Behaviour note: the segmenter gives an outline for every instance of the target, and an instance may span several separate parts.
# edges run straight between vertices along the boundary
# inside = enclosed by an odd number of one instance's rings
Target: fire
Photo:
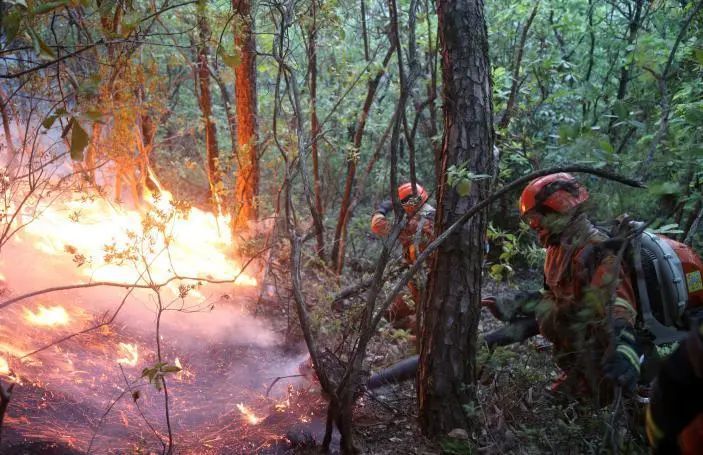
[[[6,375],[10,375],[10,370],[9,365],[7,361],[4,357],[0,357],[0,374]]]
[[[70,318],[65,309],[61,306],[46,307],[41,305],[37,308],[36,313],[28,309],[25,309],[25,319],[33,325],[46,326],[61,326],[68,325]]]
[[[139,360],[138,349],[137,345],[133,344],[120,342],[118,345],[119,350],[121,355],[125,356],[116,360],[118,361],[116,362],[130,366],[136,366]]]
[[[148,257],[150,265],[150,275],[155,282],[165,282],[176,275],[186,277],[204,277],[216,280],[230,280],[236,278],[235,284],[242,286],[256,286],[256,279],[241,272],[241,267],[232,258],[230,253],[236,249],[236,243],[229,228],[229,216],[219,215],[193,208],[176,209],[177,204],[166,190],[157,198],[150,197],[151,212],[144,213],[111,204],[103,199],[75,199],[56,203],[44,210],[42,214],[15,236],[19,241],[30,241],[35,248],[54,257],[63,258],[70,254],[79,273],[94,281],[133,282],[139,280],[140,272],[131,260],[119,256],[120,250],[143,239],[149,243],[153,257]],[[149,234],[149,223],[160,222],[160,217],[168,218],[165,228],[157,228],[163,237],[155,240]],[[178,284],[174,282],[171,289],[178,296]],[[106,245],[114,246],[115,250],[107,251]],[[196,289],[190,294],[199,297]],[[162,251],[167,247],[168,253]]]
[[[252,425],[256,425],[261,422],[262,418],[258,417],[243,404],[241,403],[240,403],[236,405],[240,412],[244,415],[248,422],[248,423]]]

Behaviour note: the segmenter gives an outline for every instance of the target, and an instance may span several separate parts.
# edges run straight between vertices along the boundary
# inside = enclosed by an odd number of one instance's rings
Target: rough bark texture
[[[212,99],[210,87],[209,56],[207,41],[209,39],[210,31],[208,23],[204,14],[198,18],[200,45],[198,50],[197,63],[198,86],[199,88],[198,99],[205,127],[206,157],[207,171],[210,188],[210,197],[213,203],[219,209],[219,197],[221,185],[221,178],[218,165],[219,153],[219,148],[217,139],[216,126],[212,114]]]
[[[480,299],[482,248],[487,218],[484,211],[471,218],[440,247],[433,262],[428,284],[428,296],[423,303],[423,316],[418,394],[420,410],[420,421],[424,432],[431,436],[443,435],[455,428],[468,428],[472,424],[464,409],[474,396],[476,337]],[[476,181],[468,197],[460,197],[455,190],[447,185],[446,171],[449,166],[465,163],[474,174],[490,174],[493,142],[491,85],[486,26],[482,0],[438,0],[437,4],[442,54],[444,112],[445,126],[441,155],[438,208],[435,224],[438,233],[443,231],[488,194],[488,180]]]
[[[256,117],[257,110],[256,89],[256,54],[254,34],[254,22],[252,14],[250,0],[233,0],[232,4],[235,12],[234,31],[235,45],[239,52],[240,61],[235,67],[235,85],[238,151],[237,156],[238,168],[235,189],[233,212],[233,227],[246,226],[247,221],[257,219],[257,210],[255,200],[258,193],[259,176],[258,153],[258,143]]]

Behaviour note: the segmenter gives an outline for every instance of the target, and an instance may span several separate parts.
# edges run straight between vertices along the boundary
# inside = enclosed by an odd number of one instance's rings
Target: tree
[[[256,219],[257,211],[255,199],[258,193],[259,174],[257,126],[256,73],[256,51],[254,33],[254,20],[252,14],[251,0],[233,0],[232,4],[235,12],[234,29],[234,37],[239,59],[235,67],[235,85],[237,128],[237,140],[238,146],[236,159],[238,166],[234,197],[233,218],[233,227],[241,227],[246,225],[247,221]]]
[[[219,198],[221,183],[221,178],[218,165],[219,151],[215,121],[212,112],[212,100],[210,86],[210,79],[208,41],[210,34],[210,30],[206,15],[206,7],[204,2],[198,5],[199,11],[198,17],[199,43],[196,66],[197,70],[198,94],[198,99],[205,126],[206,160],[206,167],[210,189],[210,196],[213,203],[219,210]]]
[[[433,262],[428,284],[428,293],[424,302],[418,391],[421,425],[427,435],[441,435],[454,428],[471,426],[465,408],[474,397],[476,339],[481,283],[481,267],[486,217],[485,211],[472,218],[441,246]],[[488,194],[487,180],[471,177],[490,173],[494,134],[492,126],[492,88],[488,52],[487,29],[481,0],[439,0],[437,4],[442,54],[444,114],[445,125],[438,177],[439,197],[435,224],[437,234],[442,232]],[[449,186],[448,174],[466,165],[470,189]]]

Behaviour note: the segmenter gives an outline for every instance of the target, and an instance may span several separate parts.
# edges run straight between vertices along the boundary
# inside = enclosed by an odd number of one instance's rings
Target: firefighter
[[[400,233],[399,238],[403,251],[404,262],[408,265],[412,265],[420,254],[433,239],[433,222],[435,210],[431,205],[427,203],[429,196],[425,189],[420,185],[416,183],[414,192],[411,182],[407,182],[398,187],[398,197],[406,214],[408,219],[407,223]],[[411,301],[400,295],[396,298],[386,313],[386,318],[392,323],[395,328],[401,328],[414,332],[416,328],[416,307],[421,304],[422,281],[424,277],[416,278],[407,283]],[[371,231],[379,237],[385,237],[389,234],[391,227],[388,217],[393,210],[391,200],[384,200],[371,217]]]
[[[690,334],[664,363],[654,383],[646,418],[647,435],[654,454],[699,454],[703,449],[703,321],[696,324]]]
[[[552,388],[579,394],[587,393],[605,402],[612,391],[611,385],[615,383],[632,392],[636,387],[640,370],[640,350],[635,338],[634,327],[636,318],[635,295],[626,266],[618,262],[614,251],[600,247],[609,237],[593,225],[584,212],[584,204],[589,198],[588,191],[569,173],[557,173],[538,178],[528,184],[520,197],[520,215],[538,235],[539,241],[546,249],[544,269],[544,289],[534,310],[540,333],[552,342],[556,361],[563,372]]]

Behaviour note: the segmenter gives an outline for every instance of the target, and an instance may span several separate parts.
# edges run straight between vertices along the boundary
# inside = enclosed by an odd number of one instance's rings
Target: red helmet
[[[407,211],[409,210],[413,211],[419,209],[429,198],[428,194],[422,186],[416,183],[416,193],[413,192],[411,181],[398,186],[398,196],[402,205]]]
[[[549,211],[564,214],[585,202],[589,197],[588,191],[571,175],[567,173],[557,173],[541,177],[531,181],[523,191],[520,200],[520,214],[523,218],[529,212],[533,210],[544,213]],[[530,225],[534,228],[538,227]]]

